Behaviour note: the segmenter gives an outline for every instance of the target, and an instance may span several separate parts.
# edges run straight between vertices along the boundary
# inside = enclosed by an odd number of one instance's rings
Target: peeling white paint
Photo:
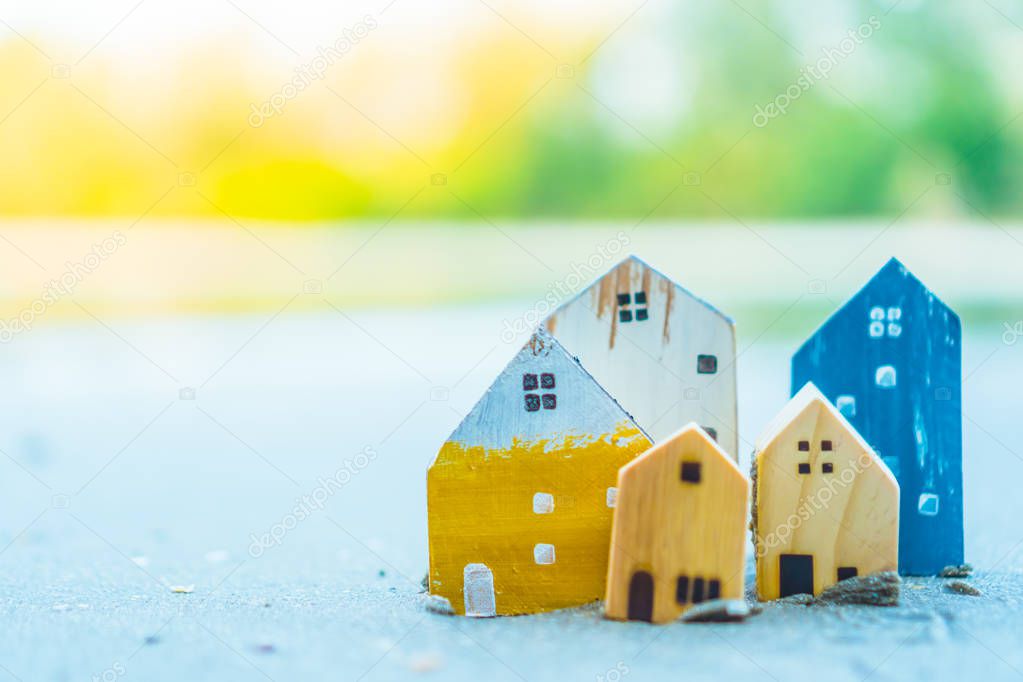
[[[555,563],[555,549],[554,545],[546,543],[539,543],[534,546],[534,560],[537,565],[550,565]]]
[[[554,512],[554,500],[553,495],[549,493],[538,492],[533,495],[533,512],[536,514],[546,514]]]

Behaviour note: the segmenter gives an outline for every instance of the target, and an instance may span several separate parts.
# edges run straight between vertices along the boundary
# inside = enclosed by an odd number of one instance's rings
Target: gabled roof
[[[872,454],[874,459],[894,483],[895,479],[891,472],[874,450],[852,425],[827,399],[812,382],[807,382],[775,417],[757,439],[754,456],[757,457],[772,445],[775,441],[797,417],[816,404],[842,425],[847,432],[864,451]]]
[[[895,257],[891,257],[863,286],[825,319],[798,349],[796,354],[800,353],[820,334],[831,324],[846,314],[850,303],[867,294],[873,289],[892,281],[905,283],[905,288],[915,290],[916,294],[927,297],[933,302],[942,307],[955,319],[959,319],[955,311],[937,296],[899,260]]]
[[[630,254],[607,270],[579,292],[564,302],[547,317],[553,316],[563,309],[580,299],[625,262],[630,261],[636,263],[649,270],[664,280],[672,284],[679,293],[702,305],[711,312],[719,316],[733,327],[735,323],[732,318],[714,306],[706,300],[696,295],[679,284],[673,279],[634,254]]]
[[[489,448],[508,448],[518,441],[540,440],[551,436],[580,439],[602,435],[622,421],[628,421],[649,441],[648,436],[618,403],[549,332],[539,328],[510,361],[450,436],[448,440],[471,446],[479,445]],[[555,387],[551,389],[536,388],[535,393],[554,393],[557,397],[557,409],[525,412],[522,402],[527,391],[523,388],[523,372],[533,373],[549,370],[555,374]]]
[[[723,462],[724,462],[740,476],[746,479],[746,476],[731,457],[723,450],[716,440],[710,437],[703,428],[694,422],[690,422],[668,437],[656,443],[644,453],[622,467],[619,471],[623,474],[633,469],[643,468],[644,462],[656,457],[664,445],[686,437],[699,438],[712,448]]]

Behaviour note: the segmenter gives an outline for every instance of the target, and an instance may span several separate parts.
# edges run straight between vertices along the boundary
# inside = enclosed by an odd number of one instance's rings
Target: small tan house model
[[[672,621],[693,605],[710,599],[742,599],[744,595],[744,560],[746,519],[750,490],[749,481],[730,457],[703,429],[693,422],[620,469],[609,559],[605,612],[608,618],[662,623]]]
[[[754,502],[752,530],[756,556],[757,593],[762,601],[803,593],[816,595],[842,579],[898,569],[899,487],[891,472],[868,444],[812,383],[808,383],[796,394],[759,439],[753,458]]]

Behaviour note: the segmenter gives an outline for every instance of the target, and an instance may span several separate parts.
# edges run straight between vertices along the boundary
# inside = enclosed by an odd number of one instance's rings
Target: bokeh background
[[[1023,546],[1015,501],[1022,472],[1017,387],[1023,377],[1023,194],[1023,10],[1019,3],[880,0],[670,2],[666,0],[370,0],[349,2],[244,0],[52,0],[46,3],[0,2],[0,555],[0,679],[393,679],[442,669],[448,677],[503,679],[602,679],[625,664],[638,678],[676,679],[679,659],[693,672],[756,679],[816,679],[823,668],[844,679],[1015,673],[1023,669],[1019,614]],[[418,587],[426,569],[425,470],[439,446],[514,353],[536,319],[630,251],[737,319],[741,465],[747,466],[755,437],[788,398],[788,359],[808,333],[894,255],[963,316],[967,558],[977,565],[985,600],[950,595],[931,584],[912,589],[909,608],[865,617],[860,628],[824,611],[793,620],[782,608],[735,630],[670,628],[656,632],[600,622],[592,612],[459,623],[424,612]],[[323,505],[264,548],[252,543],[293,517],[297,503],[368,447],[374,458]]]

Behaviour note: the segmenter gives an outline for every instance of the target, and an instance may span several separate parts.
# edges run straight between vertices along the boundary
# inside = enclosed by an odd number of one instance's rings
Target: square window
[[[636,310],[635,317],[637,321],[644,321],[648,319],[648,310],[645,308]]]
[[[618,293],[617,296],[617,301],[619,305],[629,305],[631,301],[631,297],[629,293]]]
[[[689,577],[684,575],[678,577],[676,588],[676,602],[681,605],[688,603],[689,589]]]
[[[896,371],[894,367],[890,365],[886,365],[878,367],[875,373],[875,382],[878,387],[885,388],[892,388],[896,386],[897,382]]]
[[[921,515],[928,516],[935,516],[938,514],[940,506],[940,500],[937,494],[930,493],[922,493],[918,499],[918,511]]]
[[[707,596],[708,600],[720,599],[721,588],[721,584],[720,580],[716,579],[711,579],[708,584],[708,592]]]
[[[616,505],[617,501],[618,487],[608,487],[606,490],[606,506],[613,509]]]
[[[717,359],[715,355],[698,355],[697,362],[697,370],[699,374],[713,374],[717,372]]]
[[[833,463],[829,462],[822,463],[822,473],[833,473],[833,467],[834,469]]]
[[[701,603],[704,599],[704,578],[696,578],[693,580],[692,597],[692,602],[695,604]]]
[[[540,387],[546,389],[550,389],[555,388],[555,377],[553,373],[542,373],[540,376]]]
[[[681,480],[684,482],[695,483],[699,483],[701,479],[701,462],[682,462],[681,469]]]
[[[833,441],[829,440],[821,440],[821,451],[833,451]]]
[[[542,394],[542,405],[545,410],[551,410],[556,409],[556,394]]]
[[[803,462],[798,464],[798,474],[809,474],[811,470],[810,467],[810,463]]]
[[[858,569],[855,567],[839,567],[837,570],[837,577],[838,581],[841,581],[858,576]]]
[[[527,373],[523,375],[522,385],[524,390],[534,390],[538,388],[538,383],[537,374]]]
[[[850,395],[839,395],[836,400],[836,407],[841,414],[848,419],[856,416],[856,404],[855,397]]]
[[[633,320],[633,316],[631,311],[622,309],[623,310],[619,310],[619,318],[620,322],[625,323],[631,322]]]
[[[539,543],[534,546],[534,560],[537,565],[550,565],[555,563],[555,549],[554,545],[545,543]]]
[[[536,492],[533,497],[533,512],[536,514],[546,514],[554,512],[554,499],[552,494],[548,493]]]
[[[524,397],[526,411],[533,412],[540,410],[540,396],[536,394],[526,394]]]
[[[800,440],[797,445],[798,451],[804,452],[808,452],[810,448],[808,440]]]
[[[634,298],[635,303],[641,305],[647,303],[647,295],[645,291],[640,291],[635,293]]]

